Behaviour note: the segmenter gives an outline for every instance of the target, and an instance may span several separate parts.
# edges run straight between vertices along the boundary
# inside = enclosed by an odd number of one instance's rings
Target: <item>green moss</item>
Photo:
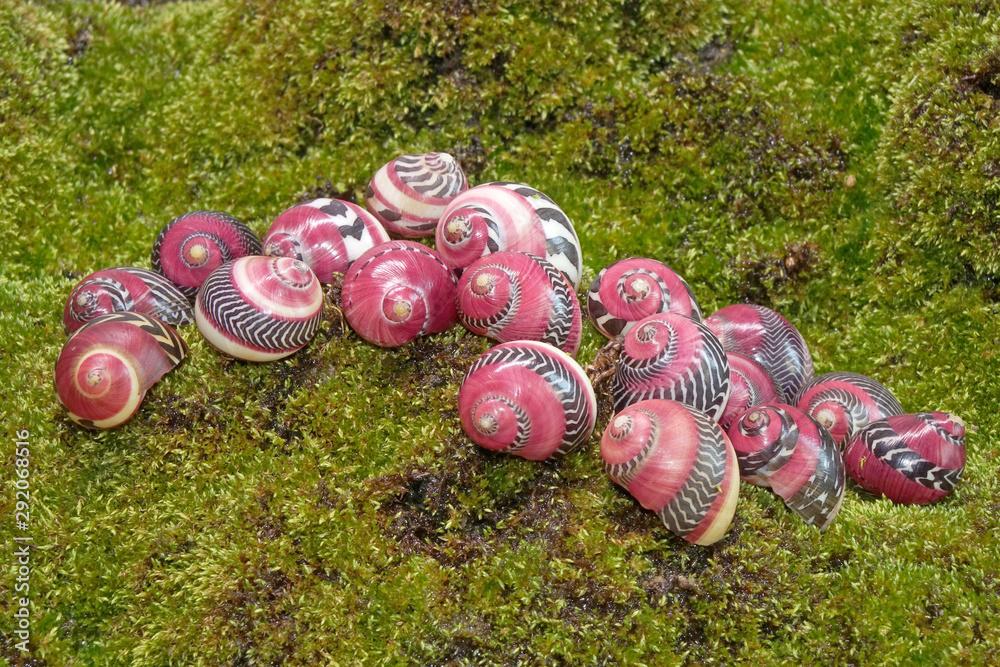
[[[34,655],[52,664],[386,663],[605,662],[987,664],[1000,649],[997,534],[1000,312],[990,280],[996,273],[996,106],[992,100],[997,11],[982,1],[845,3],[457,2],[348,3],[208,0],[148,6],[59,2],[0,7],[0,229],[9,243],[0,270],[0,372],[5,423],[32,430]],[[52,390],[52,367],[65,338],[60,321],[64,296],[85,272],[116,264],[146,265],[154,234],[173,216],[196,207],[227,209],[263,233],[274,214],[306,195],[361,197],[369,174],[398,151],[446,149],[459,155],[475,181],[514,179],[535,185],[557,200],[575,221],[585,251],[585,284],[605,263],[634,253],[658,257],[688,277],[705,311],[742,298],[770,303],[802,328],[819,369],[867,372],[885,382],[910,410],[951,409],[970,424],[968,467],[954,496],[934,507],[904,509],[849,489],[841,516],[824,535],[803,524],[770,492],[744,485],[732,534],[710,550],[684,544],[606,480],[593,442],[557,464],[538,465],[479,452],[461,433],[453,403],[465,367],[487,344],[457,329],[393,352],[371,348],[345,330],[331,309],[315,342],[291,359],[260,366],[224,361],[189,327],[190,359],[153,388],[133,422],[114,433],[85,433],[68,422]],[[588,325],[578,359],[590,362],[603,341]],[[11,599],[0,596],[0,612],[9,624]],[[10,643],[0,643],[2,659],[17,660]],[[0,507],[10,517],[13,497],[5,491]]]

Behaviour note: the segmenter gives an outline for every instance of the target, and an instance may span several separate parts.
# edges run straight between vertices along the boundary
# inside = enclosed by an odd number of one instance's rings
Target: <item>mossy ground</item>
[[[716,3],[712,2],[366,2],[216,0],[172,3],[0,3],[0,231],[6,242],[0,269],[0,382],[8,441],[5,471],[13,471],[13,433],[31,430],[34,664],[249,664],[538,662],[986,664],[1000,652],[1000,415],[1000,241],[1000,6],[983,0]],[[64,338],[59,316],[68,290],[84,273],[115,264],[145,265],[155,232],[172,216],[193,208],[226,209],[263,233],[274,214],[303,197],[322,194],[359,198],[370,173],[397,152],[445,149],[459,155],[475,182],[507,178],[535,185],[559,202],[578,225],[589,277],[613,259],[642,253],[664,260],[688,277],[705,311],[745,298],[777,307],[802,329],[820,369],[870,373],[892,388],[907,408],[953,410],[971,425],[967,473],[953,497],[933,507],[899,507],[849,489],[840,517],[825,535],[805,526],[766,491],[744,485],[732,533],[713,549],[685,545],[606,480],[592,446],[550,466],[486,455],[469,444],[456,423],[455,396],[466,362],[486,345],[458,330],[394,351],[374,350],[343,329],[332,314],[310,348],[281,363],[259,366],[225,361],[188,328],[191,359],[153,389],[136,420],[119,431],[95,434],[71,426],[52,392],[52,367]],[[4,484],[0,539],[12,544],[13,486]],[[11,624],[13,559],[4,564],[3,626]],[[601,342],[589,328],[579,359],[590,362]],[[22,661],[5,631],[0,660]]]

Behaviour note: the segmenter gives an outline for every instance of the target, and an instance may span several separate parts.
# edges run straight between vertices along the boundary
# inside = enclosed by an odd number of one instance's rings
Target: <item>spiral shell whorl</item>
[[[71,333],[97,317],[114,312],[130,311],[153,316],[170,325],[183,325],[194,321],[191,305],[187,297],[161,275],[144,269],[129,267],[119,267],[97,271],[87,276],[75,286],[66,302],[63,320],[66,331]]]
[[[668,312],[650,316],[639,321],[625,336],[623,351],[612,381],[611,391],[615,410],[620,411],[627,406],[646,399],[671,399],[702,411],[717,420],[721,415],[729,394],[730,387],[728,362],[719,342],[704,325],[687,317]]]
[[[573,287],[577,290],[582,270],[582,260],[579,241],[569,217],[551,199],[536,189],[516,183],[496,182],[477,186],[457,196],[443,212],[436,230],[436,246],[445,262],[454,269],[463,269],[481,256],[502,251],[524,252],[545,258],[566,275]]]
[[[455,159],[447,153],[429,153],[400,156],[384,165],[375,173],[367,188],[366,206],[391,234],[407,238],[433,237],[436,225],[447,205],[458,195],[469,188],[466,176]]]
[[[823,530],[833,522],[841,506],[845,487],[845,467],[840,451],[827,431],[808,415],[793,406],[774,401],[750,408],[737,422],[731,424],[727,432],[735,450],[743,478],[748,482],[770,488],[781,497],[789,508],[811,525]]]
[[[672,312],[701,321],[701,313],[688,284],[676,273],[664,264],[655,260],[643,258],[630,258],[615,263],[601,271],[591,285],[588,294],[588,313],[596,328],[606,337],[613,338],[630,330],[635,322],[651,315],[663,312]]]
[[[249,255],[260,255],[262,251],[260,242],[250,228],[235,218],[227,214],[213,211],[194,211],[175,218],[162,229],[155,240],[152,253],[152,265],[154,270],[163,274],[190,298],[194,297],[201,285],[215,269],[227,262]]]
[[[762,365],[774,380],[783,401],[794,403],[796,394],[813,375],[813,363],[807,345],[798,330],[780,314],[766,307],[752,304],[733,304],[720,309],[705,319],[705,323],[719,339],[727,352],[736,352],[750,357]]]
[[[55,368],[55,383],[58,396],[73,421],[84,427],[106,429],[118,426],[128,421],[138,409],[148,389],[182,361],[188,352],[185,344],[172,328],[151,316],[129,312],[115,312],[94,319],[72,334],[62,349]]]
[[[456,280],[453,273],[441,260],[437,253],[418,243],[407,241],[392,241],[370,249],[353,264],[345,276],[342,293],[344,313],[352,329],[368,342],[384,347],[396,347],[409,342],[420,336],[445,331],[457,321],[455,302]]]
[[[480,356],[467,373],[461,387],[458,400],[460,419],[466,434],[480,446],[494,451],[512,454],[531,460],[542,460],[570,452],[585,443],[593,431],[596,419],[596,398],[587,376],[573,359],[559,349],[544,343],[532,341],[518,341],[498,345]]]
[[[959,481],[965,464],[965,425],[959,418],[947,413],[933,412],[895,415],[873,422],[856,434],[845,449],[844,457],[849,475],[864,489],[877,495],[884,495],[895,502],[903,504],[924,504],[938,501],[951,493]]]
[[[213,273],[198,292],[195,310],[197,326],[207,341],[220,351],[233,357],[249,361],[272,361],[288,356],[308,344],[317,329],[322,314],[323,294],[319,281],[306,264],[290,258],[280,257],[248,256],[223,265]]]
[[[576,295],[565,276],[545,259],[523,253],[501,252],[478,259],[465,270],[459,282],[457,304],[459,320],[471,332],[489,337],[500,342],[519,340],[537,340],[554,345],[572,355],[578,349],[582,325],[582,315]]]
[[[607,472],[613,481],[627,490],[644,508],[657,512],[666,527],[690,542],[703,545],[711,544],[722,538],[732,521],[738,496],[739,473],[735,455],[724,433],[707,415],[677,402],[666,400],[646,400],[627,407],[613,418],[602,436],[601,455]]]
[[[330,284],[335,273],[345,273],[351,264],[371,247],[389,241],[389,237],[382,225],[369,212],[350,202],[324,198],[291,207],[283,212],[275,219],[263,241],[264,254],[271,256],[283,256],[301,260],[311,268],[321,283]]]
[[[726,430],[734,420],[744,413],[749,408],[778,398],[774,381],[761,365],[749,357],[729,351],[726,355],[730,370],[730,393],[724,410],[719,422],[721,427]]]
[[[816,419],[821,425],[828,429],[836,442],[845,446],[855,434],[870,423],[890,416],[903,414],[903,408],[893,394],[884,386],[872,378],[857,373],[835,372],[815,377],[804,386],[799,393],[796,402],[797,407]]]

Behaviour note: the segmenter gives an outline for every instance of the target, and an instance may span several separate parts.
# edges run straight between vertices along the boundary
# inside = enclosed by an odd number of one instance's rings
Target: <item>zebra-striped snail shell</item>
[[[232,260],[249,255],[260,255],[262,251],[260,242],[251,229],[235,218],[225,213],[213,211],[194,211],[175,218],[160,231],[154,243],[152,254],[152,266],[154,270],[163,274],[187,296],[193,298],[204,281],[221,265]]]
[[[622,352],[611,385],[613,404],[616,412],[632,404],[649,399],[669,399],[678,401],[707,414],[714,420],[720,419],[728,397],[730,386],[728,361],[719,341],[705,325],[685,316],[667,312],[650,316],[641,320],[625,335]]]
[[[457,196],[443,212],[436,229],[436,247],[447,264],[454,269],[463,269],[481,256],[505,250],[523,252],[546,258],[567,276],[577,290],[583,268],[579,241],[571,221],[558,205],[540,191],[525,185],[503,182],[495,182],[477,186]]]
[[[161,275],[145,269],[130,267],[116,267],[94,272],[82,279],[73,289],[65,305],[63,319],[65,330],[70,334],[97,317],[114,312],[129,311],[153,316],[165,323],[176,326],[194,322],[193,311],[189,300],[175,285]]]
[[[323,295],[319,281],[307,265],[300,261],[283,257],[247,256],[222,265],[206,280],[197,294],[195,316],[198,328],[209,343],[224,354],[243,360],[259,362],[277,360],[292,354],[309,343],[316,331],[322,315]]]
[[[798,391],[813,376],[813,362],[807,346],[799,331],[780,314],[766,307],[752,304],[734,304],[722,308],[706,318],[705,323],[718,338],[727,352],[736,352],[750,357],[762,365],[775,381],[782,401],[793,404]]]
[[[459,194],[468,189],[468,181],[458,162],[449,153],[431,153],[399,156],[381,167],[374,175],[369,184],[366,195],[366,205],[391,234],[407,238],[433,237],[437,223],[448,204]]]
[[[730,351],[726,355],[730,371],[730,393],[724,410],[719,422],[723,430],[728,430],[733,421],[743,414],[749,408],[778,398],[776,386],[772,378],[761,365],[749,357]]]
[[[353,203],[341,200],[324,198],[291,207],[283,212],[275,219],[263,241],[264,255],[290,257],[304,262],[312,269],[321,283],[330,284],[335,273],[345,273],[351,263],[371,247],[389,241],[388,235],[383,227],[368,211]]]
[[[735,450],[743,479],[751,483],[771,489],[784,500],[787,506],[809,524],[823,530],[833,522],[841,506],[845,487],[845,465],[839,449],[828,432],[807,414],[790,405],[773,401],[751,408],[729,427],[727,432]]]
[[[601,270],[591,285],[588,294],[588,313],[596,328],[606,337],[612,338],[628,332],[637,321],[651,315],[663,312],[673,312],[700,321],[702,317],[699,307],[689,286],[681,276],[661,262],[646,258],[629,258],[617,262]]]
[[[370,249],[355,261],[345,276],[342,291],[342,303],[345,316],[352,329],[366,341],[382,347],[399,347],[423,335],[442,332],[450,328],[457,320],[455,300],[457,282],[453,273],[436,252],[418,243],[410,241],[391,241]]]
[[[847,372],[832,372],[815,377],[804,386],[799,393],[796,402],[797,407],[811,416],[829,431],[835,442],[842,446],[846,445],[855,434],[870,423],[890,416],[903,414],[904,410],[899,402],[887,388],[872,378],[860,374]]]
[[[966,427],[959,417],[943,412],[895,415],[873,422],[856,434],[847,446],[844,456],[848,473],[857,484],[869,492],[902,504],[926,504],[940,500],[951,493],[959,481],[966,460],[965,443]]]
[[[517,341],[497,345],[480,356],[468,370],[459,392],[458,407],[463,430],[477,444],[486,449],[537,461],[565,454],[583,445],[593,432],[597,415],[596,397],[585,372],[570,356],[553,346],[538,341]]]
[[[575,292],[565,275],[545,259],[524,253],[498,252],[478,259],[465,270],[458,284],[458,297],[457,304],[459,321],[471,332],[501,342],[520,340],[536,340],[551,344],[572,355],[576,353],[580,341],[582,322],[581,308]]]
[[[123,311],[97,317],[73,333],[63,347],[55,366],[55,384],[58,397],[74,422],[87,428],[108,429],[122,425],[136,413],[148,389],[179,364],[186,357],[187,347],[172,327],[151,316]]]
[[[721,540],[731,524],[737,504],[740,478],[735,454],[725,434],[715,422],[702,412],[671,400],[647,400],[631,405],[614,416],[603,433],[600,449],[605,469],[613,481],[624,488],[646,509],[656,512],[668,529],[688,541],[700,545],[709,545]]]

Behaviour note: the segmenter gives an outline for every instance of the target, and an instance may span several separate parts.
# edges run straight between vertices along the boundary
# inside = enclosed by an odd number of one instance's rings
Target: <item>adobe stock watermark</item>
[[[23,429],[16,432],[14,466],[14,491],[15,495],[14,512],[14,521],[15,525],[13,551],[16,573],[15,578],[13,611],[15,646],[21,652],[28,653],[31,633],[30,588],[31,560],[32,539],[30,535],[30,431]]]

